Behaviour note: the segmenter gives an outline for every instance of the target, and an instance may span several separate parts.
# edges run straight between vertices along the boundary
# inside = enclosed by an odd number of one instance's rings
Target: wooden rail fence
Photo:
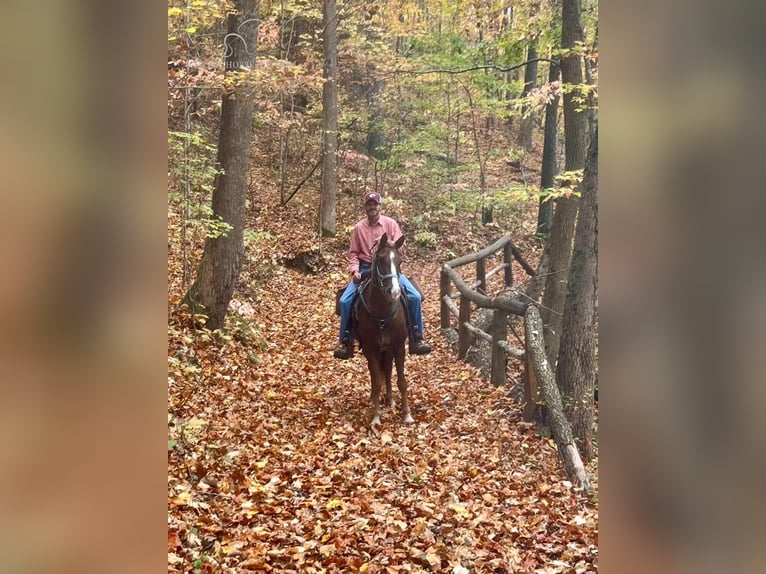
[[[440,325],[443,329],[451,327],[451,315],[457,317],[458,333],[458,357],[464,359],[470,346],[470,335],[474,334],[490,342],[492,346],[491,361],[491,383],[497,386],[505,383],[507,354],[519,359],[525,359],[525,352],[508,344],[507,339],[507,319],[509,314],[524,316],[529,303],[520,300],[511,290],[514,280],[512,263],[515,258],[530,277],[535,275],[535,270],[524,260],[519,251],[513,244],[510,237],[505,236],[481,251],[448,261],[442,267],[440,283]],[[471,302],[481,308],[494,309],[491,333],[484,332],[471,323]],[[468,286],[455,269],[468,264],[476,264],[476,281]],[[487,280],[503,271],[503,288],[500,295],[490,297]],[[487,260],[501,250],[503,255],[503,263],[490,270],[486,269]],[[457,289],[457,293],[451,294],[452,283]],[[454,299],[459,299],[459,305],[455,304]]]
[[[491,342],[491,381],[496,387],[506,382],[507,355],[524,361],[524,420],[533,421],[539,404],[544,403],[548,408],[548,418],[565,471],[572,482],[585,490],[591,490],[589,480],[573,438],[571,428],[563,412],[563,408],[553,372],[545,356],[542,322],[538,310],[528,301],[521,301],[513,291],[513,259],[517,261],[529,276],[535,276],[535,271],[523,258],[509,237],[505,236],[479,252],[454,259],[443,265],[440,280],[440,325],[443,330],[451,327],[451,315],[458,318],[458,355],[462,360],[466,357],[470,344],[470,335],[473,334]],[[509,313],[525,317],[525,350],[513,348],[507,341],[507,320]],[[471,324],[471,302],[480,308],[494,309],[490,334]],[[456,270],[459,266],[476,263],[476,281],[468,286]],[[490,296],[486,280],[503,271],[503,288],[497,296]],[[486,260],[502,250],[503,262],[490,271],[486,270]],[[457,293],[450,292],[452,283],[457,289]],[[459,305],[455,304],[454,299],[459,299]]]

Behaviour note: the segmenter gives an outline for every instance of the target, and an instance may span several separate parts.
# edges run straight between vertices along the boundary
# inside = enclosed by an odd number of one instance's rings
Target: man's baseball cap
[[[365,205],[368,202],[373,201],[379,205],[382,204],[382,200],[380,194],[376,192],[368,192],[364,197],[364,201]]]

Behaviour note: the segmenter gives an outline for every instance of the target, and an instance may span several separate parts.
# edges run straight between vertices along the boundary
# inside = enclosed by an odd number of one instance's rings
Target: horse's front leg
[[[400,392],[401,400],[401,405],[403,420],[404,424],[412,424],[415,422],[411,415],[408,401],[407,390],[407,383],[405,378],[404,369],[405,351],[403,342],[401,346],[396,352],[395,357],[397,376],[397,384]]]
[[[393,357],[391,353],[388,352],[384,354],[382,371],[385,378],[386,391],[385,402],[388,407],[393,407],[394,403],[392,391],[392,379]]]
[[[374,357],[368,356],[368,364],[371,382],[371,393],[370,400],[372,407],[372,414],[373,416],[371,424],[373,426],[380,426],[380,395],[382,374],[380,360],[378,357]]]

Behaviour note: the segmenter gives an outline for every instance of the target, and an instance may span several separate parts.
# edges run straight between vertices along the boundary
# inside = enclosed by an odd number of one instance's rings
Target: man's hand
[[[353,282],[358,283],[361,281],[361,275],[359,271],[358,270],[353,272],[352,277]]]

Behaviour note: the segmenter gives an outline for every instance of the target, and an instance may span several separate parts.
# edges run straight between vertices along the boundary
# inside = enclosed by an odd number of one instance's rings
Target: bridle
[[[386,274],[382,273],[378,264],[378,256],[377,252],[372,255],[372,264],[371,277],[360,286],[359,291],[359,300],[367,312],[377,323],[380,330],[383,330],[387,324],[395,315],[400,304],[400,297],[392,297],[393,285],[388,289],[383,282],[387,279],[393,279],[398,277],[397,268],[392,259],[392,265],[394,272]],[[387,299],[393,303],[385,317],[378,316],[369,306],[364,296],[367,286],[371,281]]]
[[[385,280],[388,279],[398,278],[399,274],[395,263],[391,259],[391,266],[394,272],[386,274],[382,273],[378,264],[378,256],[376,252],[373,257],[373,265],[372,276],[375,283],[378,288],[389,300],[393,301],[395,297],[392,297],[393,285],[390,288],[385,286]]]
[[[384,245],[375,251],[372,255],[372,278],[376,286],[385,297],[390,301],[398,300],[398,297],[392,297],[393,283],[392,283],[391,287],[386,287],[385,283],[386,279],[393,279],[399,277],[399,271],[392,257],[390,260],[393,273],[383,273],[380,269],[380,265],[378,265],[378,251],[382,248],[388,247]]]

